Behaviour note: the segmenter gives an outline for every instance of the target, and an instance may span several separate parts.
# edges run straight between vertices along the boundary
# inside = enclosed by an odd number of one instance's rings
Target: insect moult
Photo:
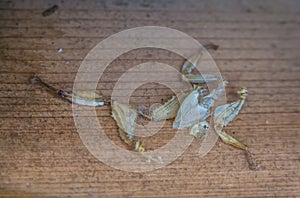
[[[146,151],[145,142],[135,136],[136,125],[138,117],[150,121],[158,122],[159,121],[168,120],[172,122],[171,128],[180,130],[185,128],[189,128],[189,134],[193,136],[199,141],[209,133],[213,131],[219,136],[222,141],[235,147],[245,150],[249,155],[246,155],[250,160],[250,153],[247,146],[225,132],[224,129],[238,115],[245,103],[248,92],[246,88],[243,88],[238,92],[240,96],[237,101],[218,106],[214,109],[215,104],[222,94],[225,94],[225,87],[228,82],[224,80],[217,84],[222,78],[209,74],[196,75],[194,70],[203,54],[203,49],[193,55],[184,62],[182,66],[181,73],[183,79],[191,84],[193,88],[187,90],[183,90],[178,94],[171,97],[168,101],[161,105],[152,109],[144,108],[136,108],[135,106],[118,102],[93,91],[87,90],[66,90],[58,89],[44,82],[36,76],[31,79],[31,84],[38,84],[45,88],[50,93],[55,96],[74,104],[97,107],[107,105],[111,105],[111,116],[115,121],[118,128],[118,132],[120,139],[134,151],[140,153],[150,161],[154,161],[158,163],[162,163],[163,159],[153,157]],[[217,50],[218,45],[210,44],[204,48]],[[215,82],[214,89],[208,90],[208,82]],[[214,123],[210,125],[207,121],[210,116],[213,119]],[[252,162],[249,162],[250,170],[255,168]],[[214,129],[209,131],[210,127]]]
[[[230,144],[238,148],[246,150],[248,149],[248,147],[241,143],[231,136],[225,132],[224,133],[223,128],[227,126],[239,113],[245,102],[248,92],[245,88],[240,88],[242,89],[238,92],[240,95],[240,99],[237,101],[217,107],[214,112],[214,128],[216,132],[219,136],[225,143]]]
[[[210,127],[208,122],[207,121],[203,121],[198,123],[197,123],[191,127],[189,131],[191,135],[192,135],[198,140],[199,140],[204,136],[205,136],[208,131],[208,130]]]
[[[31,84],[38,84],[44,88],[51,94],[55,96],[65,100],[71,103],[73,103],[86,106],[102,106],[110,103],[110,100],[105,97],[98,94],[92,91],[86,90],[76,90],[78,91],[72,90],[67,91],[60,89],[58,89],[46,83],[36,76],[35,76],[30,79]]]

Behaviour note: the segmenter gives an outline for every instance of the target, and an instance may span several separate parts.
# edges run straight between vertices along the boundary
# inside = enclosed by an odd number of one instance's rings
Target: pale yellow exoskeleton
[[[132,136],[130,136],[120,128],[119,127],[118,132],[119,136],[123,142],[130,146],[132,146],[133,142]]]
[[[141,153],[145,151],[145,146],[144,142],[138,140],[138,141],[135,142],[135,151],[136,151]]]
[[[172,96],[172,98],[162,105],[158,107],[151,110],[150,114],[148,117],[150,120],[157,121],[165,120],[174,118],[176,115],[180,105],[178,98],[176,96]]]
[[[110,102],[108,99],[92,91],[84,90],[70,91],[66,91],[59,89],[55,88],[52,86],[42,81],[39,77],[35,76],[30,79],[32,84],[38,84],[45,88],[48,92],[55,96],[59,97],[72,103],[81,105],[90,106],[102,106]]]
[[[245,88],[242,88],[238,93],[240,94],[240,98],[238,101],[223,105],[216,108],[214,112],[214,128],[216,132],[219,136],[225,143],[230,144],[238,148],[242,149],[247,150],[248,147],[238,141],[234,138],[223,131],[223,128],[227,126],[239,113],[245,102],[248,92]]]
[[[178,92],[177,96],[172,96],[172,98],[162,105],[150,111],[151,119],[154,121],[159,121],[163,120],[172,119],[176,117],[180,104],[183,100],[187,94],[186,91],[183,91],[179,93]]]
[[[190,90],[185,90],[183,91],[182,91],[175,96],[174,96],[162,105],[161,105],[150,110],[150,112],[146,113],[142,111],[139,111],[139,114],[148,119],[152,121],[158,121],[172,119],[176,117],[180,104]]]
[[[124,104],[118,103],[117,101],[113,101],[112,104],[112,116],[117,123],[118,127],[122,130],[118,132],[124,132],[127,134],[128,138],[132,140],[134,136],[135,122],[136,119],[138,114],[136,109],[134,107]],[[121,137],[123,136],[121,133],[120,136],[123,140],[126,139]]]
[[[85,90],[74,90],[70,91],[64,91],[60,93],[62,97],[76,104],[88,106],[102,106],[110,102],[108,99],[101,95],[93,91]]]
[[[139,140],[135,140],[134,137],[135,123],[138,114],[136,108],[126,104],[122,104],[116,101],[112,101],[112,116],[117,123],[117,125],[119,128],[118,130],[120,138],[128,145],[130,146],[134,146],[134,149],[139,152],[144,152],[145,148],[145,147],[144,143]]]

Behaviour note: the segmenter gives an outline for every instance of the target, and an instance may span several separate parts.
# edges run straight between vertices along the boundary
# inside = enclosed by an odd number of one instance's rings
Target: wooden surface
[[[0,197],[133,197],[155,196],[179,197],[300,197],[300,155],[299,151],[300,71],[299,51],[300,19],[300,2],[295,0],[257,1],[198,1],[194,0],[180,1],[120,1],[57,1],[51,2],[13,1],[0,1],[0,165]],[[249,97],[241,113],[236,120],[229,125],[226,130],[251,148],[257,161],[263,168],[259,171],[250,171],[243,152],[226,145],[219,141],[207,156],[198,158],[194,142],[185,153],[169,166],[154,171],[143,173],[133,173],[116,170],[105,165],[92,156],[84,146],[75,128],[70,104],[53,97],[40,88],[28,86],[28,78],[36,74],[51,84],[63,88],[72,87],[78,67],[89,50],[106,37],[125,29],[146,25],[155,25],[175,28],[192,36],[201,42],[210,41],[220,46],[219,50],[211,53],[221,72],[231,81],[227,91],[229,100],[236,98],[234,91],[243,85],[249,89]],[[99,83],[98,89],[105,95],[110,95],[114,84],[125,70],[139,63],[156,60],[179,68],[184,59],[163,51],[142,49],[127,53],[112,63]],[[137,90],[130,99],[133,104],[149,104],[167,100],[172,94],[167,88],[156,85],[145,85]],[[102,107],[97,110],[100,122],[106,126],[110,138],[120,145],[116,125],[110,116],[109,107]],[[148,141],[152,148],[166,144],[174,134],[169,121],[164,129]],[[41,12],[55,4],[60,8],[49,17],[43,17]],[[62,54],[57,52],[57,48],[63,48]]]

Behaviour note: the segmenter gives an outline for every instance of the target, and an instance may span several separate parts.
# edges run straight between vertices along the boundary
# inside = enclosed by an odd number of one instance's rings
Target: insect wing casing
[[[133,138],[133,135],[135,127],[135,121],[137,117],[137,110],[132,107],[128,105],[122,104],[115,101],[113,101],[112,106],[112,117],[116,120],[118,127],[122,129],[123,131],[127,133],[130,138]]]
[[[198,98],[199,96],[199,90],[193,90],[184,100],[181,105],[179,109],[176,117],[174,122],[173,123],[173,128],[181,129],[186,128],[192,126],[196,122],[202,119],[207,113],[207,109],[199,104]]]
[[[228,104],[223,105],[216,108],[214,112],[214,120],[215,126],[223,128],[224,127],[228,125],[239,113],[244,103],[244,100],[238,100],[238,101]]]

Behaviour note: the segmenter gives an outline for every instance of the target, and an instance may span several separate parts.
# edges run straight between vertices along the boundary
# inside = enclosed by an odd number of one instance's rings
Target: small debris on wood
[[[42,12],[42,16],[46,17],[51,15],[59,8],[58,5],[55,5],[51,7]]]
[[[250,151],[246,150],[245,151],[245,155],[248,165],[249,169],[255,171],[261,170],[263,169],[259,164],[258,166],[255,160],[254,160],[252,152],[251,154]]]

